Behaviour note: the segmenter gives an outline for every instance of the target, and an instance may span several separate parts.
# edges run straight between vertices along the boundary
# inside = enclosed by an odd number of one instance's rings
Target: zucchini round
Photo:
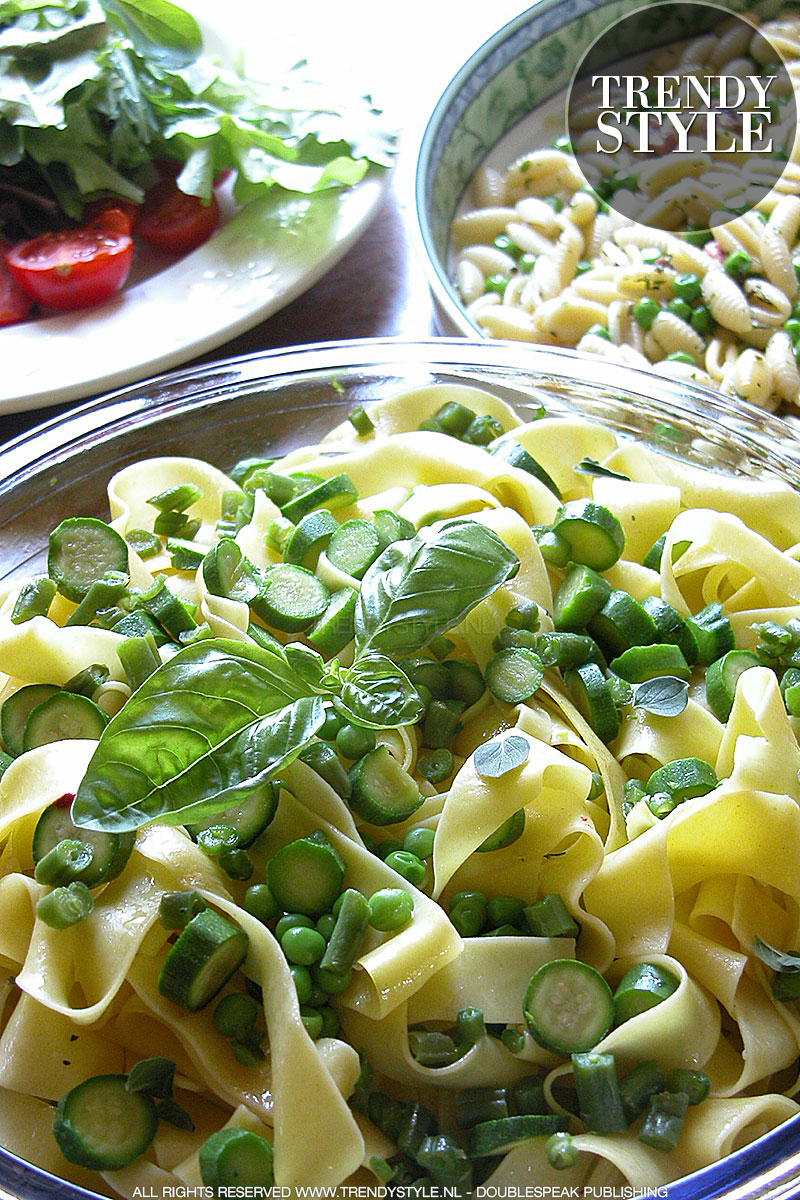
[[[94,1170],[118,1170],[133,1162],[146,1151],[154,1139],[158,1124],[156,1104],[150,1096],[126,1089],[127,1075],[103,1075],[87,1079],[67,1093],[58,1104],[53,1127],[54,1136],[63,1155],[69,1162]]]

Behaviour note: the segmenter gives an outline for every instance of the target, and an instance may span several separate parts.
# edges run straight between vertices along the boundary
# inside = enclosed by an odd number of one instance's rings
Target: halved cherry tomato
[[[139,206],[121,198],[111,197],[92,201],[85,205],[83,212],[83,220],[86,225],[99,221],[116,232],[131,233],[136,221]]]
[[[45,306],[62,311],[74,310],[103,303],[119,290],[127,277],[133,257],[133,243],[130,233],[113,228],[115,217],[108,224],[99,219],[79,229],[49,233],[14,246],[5,256],[11,274],[27,295]]]
[[[172,179],[163,179],[147,193],[138,215],[136,229],[137,235],[158,249],[176,256],[184,255],[195,249],[209,238],[219,224],[219,210],[215,197],[206,205],[200,198],[183,193]]]
[[[33,305],[33,301],[21,288],[12,275],[5,261],[5,254],[12,248],[9,243],[0,241],[0,326],[10,325],[22,321],[28,316]]]

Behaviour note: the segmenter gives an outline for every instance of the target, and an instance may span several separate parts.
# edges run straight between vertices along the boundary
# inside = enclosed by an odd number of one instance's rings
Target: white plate
[[[365,228],[380,201],[390,173],[373,169],[357,187],[308,196],[277,194],[251,203],[225,221],[208,243],[176,262],[141,256],[126,287],[116,298],[97,309],[44,318],[0,329],[0,414],[80,399],[166,370],[219,346],[273,314],[310,287],[337,262]],[[219,52],[226,40],[210,22],[202,21],[207,50]],[[257,55],[248,54],[248,70],[255,74]],[[189,1],[186,5],[199,16],[201,5]]]

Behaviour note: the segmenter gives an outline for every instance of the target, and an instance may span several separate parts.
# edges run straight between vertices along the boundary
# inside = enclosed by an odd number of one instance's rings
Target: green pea
[[[633,306],[633,316],[637,323],[645,330],[649,330],[660,310],[660,305],[650,297],[643,297]]]
[[[727,256],[723,264],[723,268],[730,277],[738,281],[742,280],[748,276],[752,270],[752,260],[749,254],[743,250],[736,250]]]
[[[297,994],[298,1001],[300,1005],[305,1005],[310,1003],[312,997],[313,987],[313,983],[311,974],[307,967],[295,964],[290,967],[290,972],[292,976]]]
[[[710,310],[706,305],[698,305],[693,311],[690,322],[693,329],[702,336],[704,336],[712,332],[715,323]]]
[[[369,922],[372,927],[381,932],[392,932],[405,926],[412,918],[414,910],[414,899],[405,889],[395,888],[386,888],[376,891],[369,899],[370,915]]]
[[[692,309],[689,303],[685,300],[681,298],[674,298],[668,302],[667,307],[668,311],[687,323],[691,320]]]
[[[700,279],[694,273],[689,273],[676,276],[672,282],[672,290],[675,296],[689,303],[690,305],[700,298],[702,291],[702,287]]]
[[[280,945],[288,961],[297,965],[310,966],[319,961],[325,952],[326,945],[325,938],[316,929],[298,926],[287,929],[280,939]]]
[[[785,332],[789,335],[794,345],[797,346],[800,342],[800,319],[792,315],[785,323],[784,328]]]
[[[340,1030],[340,1022],[338,1016],[333,1008],[327,1004],[318,1010],[323,1020],[323,1027],[321,1036],[326,1037],[336,1037]]]
[[[314,928],[314,923],[312,919],[302,914],[286,914],[279,919],[276,925],[275,932],[276,939],[280,942],[287,931],[292,928],[297,927],[302,927],[310,929]]]
[[[447,779],[452,773],[454,768],[454,762],[452,752],[446,748],[439,748],[428,754],[420,756],[417,763],[417,770],[422,777],[435,784]]]
[[[488,915],[488,902],[486,896],[480,892],[462,892],[455,895],[450,902],[449,915],[451,922],[458,933],[463,937],[473,937],[478,935],[485,926]]]
[[[301,1019],[306,1031],[311,1038],[316,1041],[322,1036],[324,1025],[324,1019],[319,1011],[308,1006],[301,1006],[300,1011]]]
[[[611,340],[609,331],[606,327],[598,323],[591,325],[587,330],[585,334],[602,338],[607,341]]]
[[[251,996],[243,992],[231,992],[222,998],[216,1006],[213,1016],[214,1028],[223,1036],[246,1041],[251,1033],[258,1017],[259,1007],[257,1001]]]
[[[512,240],[508,234],[502,233],[495,238],[493,243],[496,248],[516,259],[520,257],[522,253],[522,249]]]
[[[401,850],[392,853],[385,858],[386,865],[399,874],[415,886],[419,887],[424,881],[426,873],[425,863],[414,854]]]
[[[344,757],[353,760],[359,759],[376,747],[376,736],[374,731],[349,724],[344,724],[336,735],[335,739],[337,747]]]
[[[243,906],[246,911],[266,925],[277,916],[280,910],[267,884],[255,884],[246,889],[243,899]]]
[[[577,1163],[579,1152],[570,1134],[565,1132],[558,1132],[551,1135],[545,1144],[545,1154],[548,1163],[553,1169],[560,1170],[571,1168]]]
[[[421,860],[429,859],[432,855],[435,837],[435,830],[423,827],[410,830],[406,835],[403,844],[403,850],[414,855]]]
[[[317,965],[313,968],[312,977],[319,988],[328,995],[336,995],[346,990],[352,980],[352,969],[344,975],[340,975]]]
[[[534,253],[526,252],[519,258],[519,269],[522,274],[530,274],[534,267],[537,257]]]
[[[327,942],[330,938],[336,923],[336,917],[331,913],[325,913],[316,921],[316,930],[324,937]]]
[[[333,710],[329,708],[326,712],[323,724],[317,732],[317,737],[324,741],[330,742],[335,741],[337,735],[345,723],[341,717]]]

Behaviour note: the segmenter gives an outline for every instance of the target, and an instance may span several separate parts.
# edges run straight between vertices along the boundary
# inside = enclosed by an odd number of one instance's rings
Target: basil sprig
[[[206,639],[187,647],[156,669],[104,730],[73,803],[72,816],[77,825],[117,832],[133,830],[152,821],[175,824],[201,820],[236,804],[291,763],[311,741],[324,720],[326,707],[332,705],[348,720],[373,728],[391,728],[415,722],[424,710],[416,689],[387,654],[410,655],[450,628],[519,569],[518,558],[491,529],[463,517],[433,525],[411,540],[390,546],[366,574],[356,613],[357,652],[352,667],[342,668],[336,659],[327,663],[313,650],[300,644],[274,649],[227,639]]]
[[[411,656],[423,648],[434,638],[458,624],[473,607],[519,570],[519,559],[491,529],[472,520],[455,518],[423,528],[411,541],[393,543],[383,552],[364,577],[355,613],[355,633],[359,654],[371,651],[402,657]]]

